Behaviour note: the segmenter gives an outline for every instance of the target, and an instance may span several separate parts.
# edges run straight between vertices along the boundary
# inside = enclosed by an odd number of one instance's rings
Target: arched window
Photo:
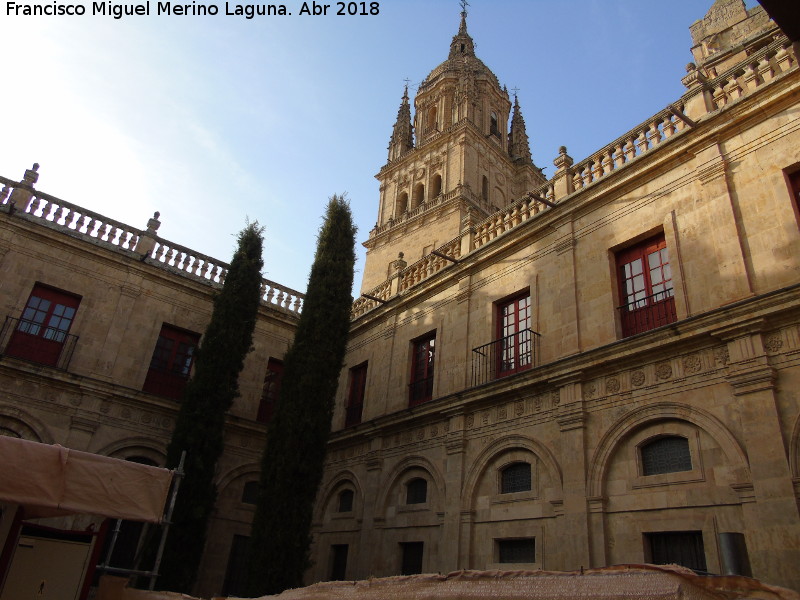
[[[353,508],[354,498],[354,491],[350,489],[346,489],[339,493],[338,502],[338,512],[342,513],[345,512],[352,512]]]
[[[691,455],[688,441],[685,437],[677,436],[663,436],[648,442],[640,447],[642,470],[643,476],[677,472],[692,471]]]
[[[433,105],[429,110],[427,114],[427,133],[432,134],[438,130],[437,121],[437,107]]]
[[[430,193],[431,198],[435,198],[441,194],[442,188],[442,178],[440,174],[435,174],[431,181],[431,195]]]
[[[413,210],[422,204],[425,200],[425,187],[423,183],[417,183],[414,187],[411,206],[411,210]]]
[[[408,482],[406,486],[406,504],[421,504],[427,502],[427,480],[420,478],[415,478]]]
[[[498,118],[496,112],[492,111],[490,118],[490,134],[499,135]]]
[[[249,481],[244,484],[242,491],[241,500],[242,503],[254,505],[257,504],[258,496],[260,488],[260,481]]]
[[[482,178],[482,199],[487,202],[489,201],[489,182],[487,176],[484,175]]]
[[[399,217],[407,211],[408,207],[408,195],[406,192],[402,192],[398,197],[396,205],[395,218]]]
[[[501,471],[501,494],[527,491],[531,491],[531,467],[530,463],[521,462],[513,463]]]

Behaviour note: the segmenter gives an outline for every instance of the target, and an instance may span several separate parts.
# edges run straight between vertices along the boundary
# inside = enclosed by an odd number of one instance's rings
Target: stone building
[[[412,103],[406,89],[392,130],[387,163],[380,171],[377,222],[366,241],[367,259],[335,409],[328,464],[318,500],[309,581],[484,568],[578,569],[619,563],[676,562],[713,574],[732,569],[800,591],[800,261],[800,78],[796,50],[759,7],[747,12],[741,0],[716,0],[705,18],[692,25],[694,63],[687,67],[684,96],[577,163],[562,147],[549,181],[532,162],[521,106],[477,56],[464,14],[446,59],[423,80]],[[35,190],[36,166],[19,183],[0,177],[0,306],[7,317],[0,338],[0,432],[112,456],[162,464],[181,386],[191,370],[191,355],[210,316],[212,292],[223,280],[226,264],[158,237],[158,215],[142,231]],[[225,454],[219,466],[219,498],[196,592],[205,595],[236,591],[238,567],[245,550],[265,426],[280,382],[282,356],[292,336],[303,295],[267,280],[255,338],[227,424]],[[130,524],[119,560],[132,561],[140,531]]]

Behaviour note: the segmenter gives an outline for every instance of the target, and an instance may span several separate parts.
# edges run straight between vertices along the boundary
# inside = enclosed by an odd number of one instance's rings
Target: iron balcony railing
[[[431,376],[426,378],[420,379],[409,384],[409,406],[413,406],[432,400],[432,395],[434,378]]]
[[[620,315],[623,338],[644,332],[675,322],[677,318],[673,289],[671,288],[652,295],[638,298],[618,307]]]
[[[473,349],[472,374],[472,386],[479,385],[538,366],[540,358],[540,334],[528,328],[507,336],[493,341]]]
[[[48,365],[63,370],[67,369],[75,349],[78,340],[78,336],[70,334],[60,329],[46,326],[41,323],[7,316],[0,332],[0,355],[5,355],[40,364]]]

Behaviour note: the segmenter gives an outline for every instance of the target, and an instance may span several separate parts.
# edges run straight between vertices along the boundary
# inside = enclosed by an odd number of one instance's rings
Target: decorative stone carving
[[[668,363],[660,363],[656,366],[656,370],[655,370],[657,378],[662,380],[666,380],[672,377],[673,373],[672,366]]]
[[[685,374],[694,374],[699,373],[702,369],[702,363],[700,358],[698,354],[693,354],[688,356],[684,357],[683,362],[683,366]]]
[[[507,417],[507,407],[504,405],[498,408],[498,420],[505,420]]]
[[[583,385],[583,397],[588,400],[590,400],[594,398],[596,394],[596,387],[595,383],[591,382]]]
[[[783,346],[783,340],[779,333],[775,333],[768,336],[765,341],[764,345],[767,352],[772,353],[778,353]]]
[[[541,410],[542,401],[542,397],[538,394],[534,399],[534,408],[537,412]]]
[[[126,408],[121,409],[121,414],[122,418],[128,419],[131,417],[131,413],[130,409]]]
[[[728,364],[729,360],[729,351],[726,345],[720,347],[714,348],[714,357],[716,363],[723,366]]]
[[[519,401],[515,403],[515,416],[518,417],[522,416],[524,413],[524,402],[520,401]]]
[[[639,370],[636,370],[631,373],[631,382],[633,386],[639,387],[645,383],[645,375],[643,371]]]
[[[552,406],[555,407],[559,405],[560,403],[560,394],[559,390],[553,390],[551,393]]]
[[[438,434],[438,427],[437,425],[433,425],[431,428],[431,437],[436,437]]]
[[[473,414],[469,414],[466,418],[465,422],[465,426],[468,430],[474,426],[474,416]]]
[[[619,392],[621,387],[619,380],[615,377],[611,377],[606,380],[606,391],[611,394],[615,394]]]

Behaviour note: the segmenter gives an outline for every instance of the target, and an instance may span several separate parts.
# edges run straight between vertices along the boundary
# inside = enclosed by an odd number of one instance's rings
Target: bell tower
[[[406,85],[389,143],[388,161],[376,176],[380,183],[380,198],[376,225],[365,243],[367,254],[361,292],[368,292],[390,277],[400,251],[408,263],[413,263],[443,244],[457,237],[464,228],[503,208],[545,180],[532,161],[525,125],[516,94],[512,105],[508,92],[491,70],[475,55],[475,44],[467,30],[467,12],[462,10],[458,31],[451,41],[448,57],[420,83],[414,101],[413,118]]]

